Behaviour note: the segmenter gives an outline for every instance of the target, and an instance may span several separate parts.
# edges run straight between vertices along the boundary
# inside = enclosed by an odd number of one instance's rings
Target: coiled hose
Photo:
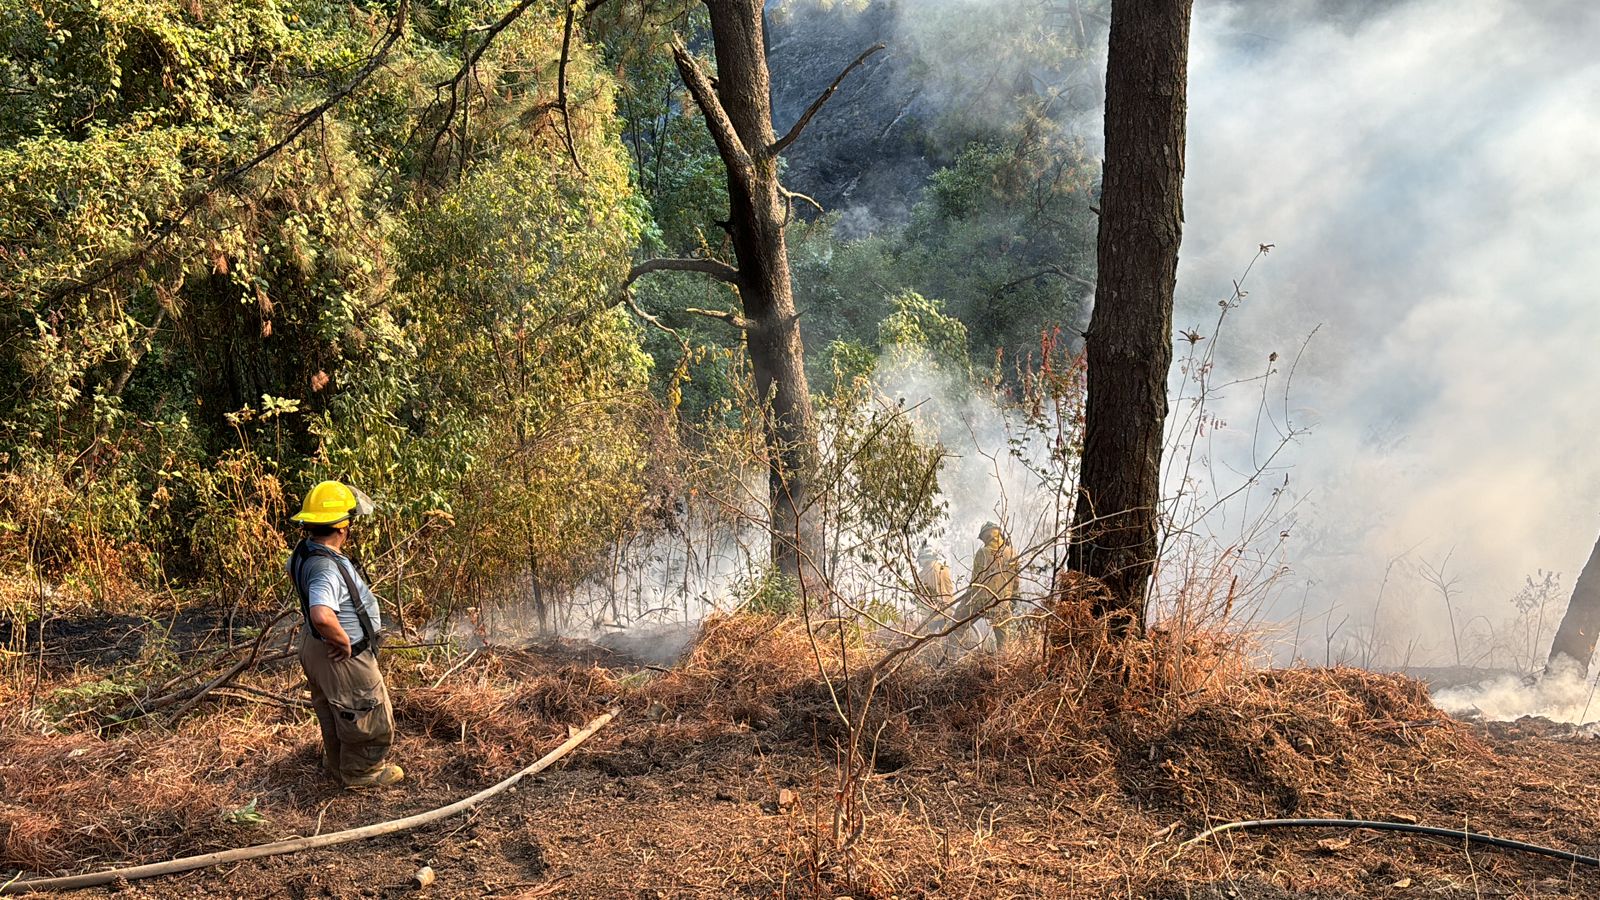
[[[1181,844],[1180,850],[1225,832],[1293,827],[1328,828],[1355,828],[1425,835],[1547,856],[1577,864],[1600,867],[1600,859],[1572,852],[1474,832],[1397,822],[1350,819],[1274,819],[1239,821],[1216,826]]]

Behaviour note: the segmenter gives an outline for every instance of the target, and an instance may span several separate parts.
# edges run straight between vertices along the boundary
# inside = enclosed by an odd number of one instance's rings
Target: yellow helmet
[[[353,515],[370,515],[376,507],[370,498],[359,490],[336,481],[323,481],[312,488],[305,496],[301,511],[291,519],[302,524],[346,527]]]

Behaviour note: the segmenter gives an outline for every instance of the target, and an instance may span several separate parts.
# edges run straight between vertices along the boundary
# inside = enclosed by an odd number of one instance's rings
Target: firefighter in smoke
[[[995,636],[996,652],[1003,651],[1008,641],[1015,637],[1018,623],[1018,605],[1020,568],[1017,556],[1004,532],[997,523],[987,522],[980,530],[978,537],[981,545],[974,555],[970,584],[964,593],[956,613],[957,619],[969,619],[980,613],[987,619]]]
[[[924,542],[918,553],[915,580],[915,588],[918,599],[931,610],[946,610],[954,600],[953,580],[947,562],[928,544]]]
[[[403,779],[402,767],[385,762],[393,739],[393,712],[377,659],[381,624],[378,602],[354,562],[344,554],[354,518],[372,514],[375,505],[364,493],[337,481],[323,481],[311,489],[293,520],[302,524],[306,533],[289,558],[288,573],[299,595],[304,623],[299,655],[321,731],[324,768],[349,788],[390,786]]]
[[[926,614],[912,632],[915,636],[935,634],[949,627],[954,620],[950,618],[955,598],[952,576],[948,564],[929,544],[923,543],[918,552],[913,582],[914,595]],[[934,666],[941,666],[949,660],[950,649],[937,646],[940,642],[932,642],[925,652]]]

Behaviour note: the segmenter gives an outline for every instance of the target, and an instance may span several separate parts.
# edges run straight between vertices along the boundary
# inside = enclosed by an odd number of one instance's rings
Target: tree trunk
[[[1580,675],[1587,675],[1600,630],[1600,540],[1596,545],[1576,582],[1571,600],[1554,638],[1546,670],[1547,674],[1562,669],[1575,668]]]
[[[784,575],[799,578],[813,567],[801,565],[820,549],[810,545],[812,528],[800,520],[808,498],[816,451],[815,421],[804,365],[804,351],[794,302],[785,237],[786,205],[778,174],[777,140],[771,123],[770,80],[766,62],[761,0],[707,0],[718,71],[714,88],[681,47],[676,55],[680,71],[706,116],[726,168],[730,211],[727,227],[737,261],[736,285],[742,304],[747,341],[757,391],[767,407],[765,425],[769,462],[773,562]]]
[[[1143,624],[1148,588],[1155,564],[1160,462],[1167,411],[1167,380],[1172,359],[1172,309],[1182,222],[1188,40],[1193,0],[1114,0],[1108,51],[1105,124],[1105,156],[1098,239],[1096,299],[1087,336],[1087,384],[1085,440],[1068,566],[1102,581],[1109,590],[1097,614],[1124,613],[1121,627],[1139,629]]]

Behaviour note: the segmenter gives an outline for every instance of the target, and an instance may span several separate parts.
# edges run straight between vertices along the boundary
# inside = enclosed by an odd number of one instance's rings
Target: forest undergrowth
[[[577,855],[563,863],[550,844],[563,829],[628,835],[658,847],[716,832],[743,849],[732,866],[746,895],[868,897],[978,895],[1054,896],[1063,883],[1102,896],[1210,896],[1213,885],[1234,885],[1235,896],[1341,895],[1387,884],[1431,885],[1430,896],[1466,896],[1490,883],[1515,896],[1585,896],[1600,880],[1538,858],[1463,858],[1463,848],[1321,832],[1180,849],[1181,842],[1222,819],[1292,816],[1353,816],[1473,827],[1560,846],[1580,826],[1600,826],[1584,772],[1600,754],[1558,734],[1507,735],[1454,720],[1435,709],[1419,681],[1353,669],[1258,669],[1237,639],[1163,634],[1115,642],[1064,601],[1051,626],[1078,630],[1050,657],[1030,647],[935,669],[914,661],[885,675],[873,664],[885,658],[873,635],[837,636],[792,617],[741,614],[712,617],[675,666],[653,667],[589,644],[562,641],[525,649],[402,648],[385,653],[407,786],[387,794],[343,793],[319,771],[315,731],[294,659],[279,660],[216,692],[175,725],[168,709],[122,724],[110,717],[130,699],[92,666],[7,656],[0,744],[0,868],[36,874],[90,870],[344,828],[436,807],[514,772],[608,706],[623,713],[557,772],[424,840],[380,842],[366,851],[381,861],[438,856],[446,830],[470,828],[480,844],[459,852],[486,873],[509,835],[523,835],[554,855],[535,888],[555,877],[568,896],[612,896],[646,882],[677,886],[661,895],[706,895],[692,854],[645,869]],[[863,782],[863,826],[843,847],[835,840],[847,722],[865,726],[871,770]],[[847,715],[877,674],[876,700],[864,718]],[[562,801],[583,808],[528,820],[528,807]],[[163,666],[146,653],[125,667]],[[629,823],[646,809],[659,810],[644,826]]]

